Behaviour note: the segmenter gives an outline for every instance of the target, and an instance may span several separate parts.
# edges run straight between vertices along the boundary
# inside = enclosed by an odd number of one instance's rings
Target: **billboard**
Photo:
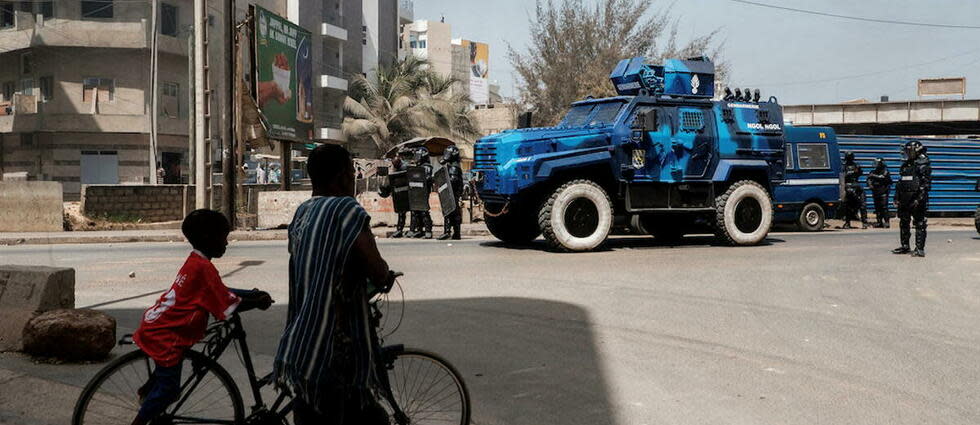
[[[489,84],[488,80],[489,64],[489,48],[488,44],[466,40],[461,40],[462,47],[468,52],[470,73],[469,78],[469,89],[471,100],[476,104],[485,104],[489,103]]]
[[[965,77],[959,77],[957,78],[930,78],[918,80],[918,96],[951,96],[956,95],[961,96],[965,96],[966,92],[966,81]]]
[[[313,75],[312,40],[310,32],[280,16],[253,4],[255,53],[253,68],[254,91],[257,104],[268,127],[268,137],[272,139],[295,141],[306,141],[314,139],[313,108]]]

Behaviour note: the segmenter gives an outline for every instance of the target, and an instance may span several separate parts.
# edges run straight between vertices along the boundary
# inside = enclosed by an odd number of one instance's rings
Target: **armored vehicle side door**
[[[699,178],[704,176],[713,156],[715,135],[714,116],[710,110],[698,107],[678,107],[678,124],[672,142],[677,161],[677,166],[682,169],[684,177],[691,178]]]
[[[672,124],[673,120],[669,113],[669,108],[647,104],[640,104],[634,108],[629,117],[627,123],[634,125],[632,150],[630,164],[634,170],[634,180],[638,182],[650,182],[661,181],[661,170],[668,166],[668,155],[669,141],[673,133]],[[642,122],[644,114],[652,114],[645,124]]]

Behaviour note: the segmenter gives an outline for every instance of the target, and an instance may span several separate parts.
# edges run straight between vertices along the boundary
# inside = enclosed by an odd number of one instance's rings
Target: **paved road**
[[[933,231],[925,260],[888,254],[897,239],[894,230],[812,234],[774,234],[764,247],[732,248],[713,246],[708,238],[690,237],[679,247],[662,247],[649,238],[616,238],[605,252],[570,254],[545,253],[540,245],[525,250],[482,239],[458,242],[382,241],[380,247],[394,269],[404,270],[405,321],[391,339],[445,354],[464,374],[473,394],[476,424],[980,424],[980,238],[972,231]],[[121,333],[130,331],[153,296],[137,297],[166,287],[188,251],[181,243],[0,247],[2,263],[69,266],[77,268],[77,306],[98,305],[118,318]],[[15,354],[0,356],[0,422],[65,423],[78,389],[101,365],[37,365]],[[282,242],[239,242],[216,264],[231,285],[268,289],[280,303],[272,311],[248,313],[247,328],[261,367],[268,367],[286,310],[285,249]],[[34,393],[44,394],[44,409],[34,400]],[[233,368],[238,361],[231,354],[223,362]],[[397,318],[400,308],[395,303],[389,316]],[[29,387],[13,394],[13,384]]]

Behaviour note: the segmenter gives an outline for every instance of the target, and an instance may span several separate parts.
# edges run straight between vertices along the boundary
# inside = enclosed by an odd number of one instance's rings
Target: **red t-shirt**
[[[206,330],[209,312],[219,320],[223,320],[234,311],[240,301],[223,283],[216,268],[208,259],[195,250],[190,255],[180,270],[170,290],[163,294],[154,305],[145,311],[139,327],[133,336],[134,342],[160,366],[174,366],[182,360],[184,350],[202,339]]]

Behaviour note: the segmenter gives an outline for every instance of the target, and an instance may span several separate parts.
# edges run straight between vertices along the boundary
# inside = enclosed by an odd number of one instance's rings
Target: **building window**
[[[21,79],[20,94],[30,96],[34,94],[34,80],[31,78]]]
[[[29,75],[33,74],[34,70],[33,61],[33,57],[31,53],[25,53],[21,55],[21,75]]]
[[[179,95],[180,87],[178,83],[172,82],[161,82],[160,91],[161,89],[160,110],[160,116],[173,119],[179,119],[180,115],[180,108]]]
[[[13,96],[15,92],[15,86],[16,88],[15,82],[11,81],[3,82],[3,89],[2,93],[5,101],[11,101]]]
[[[82,18],[113,18],[114,16],[113,0],[81,0],[81,6]]]
[[[52,76],[46,76],[39,79],[39,88],[42,96],[42,100],[46,102],[53,99],[53,94],[54,84]]]
[[[177,37],[179,32],[178,11],[178,7],[167,3],[161,3],[161,21],[160,32],[161,34],[170,36]]]
[[[83,82],[83,102],[88,103],[92,101],[93,89],[98,89],[98,99],[100,102],[105,101],[114,101],[114,79],[96,78],[85,78]]]
[[[14,8],[14,4],[11,2],[0,2],[0,29],[13,27],[15,25]]]

